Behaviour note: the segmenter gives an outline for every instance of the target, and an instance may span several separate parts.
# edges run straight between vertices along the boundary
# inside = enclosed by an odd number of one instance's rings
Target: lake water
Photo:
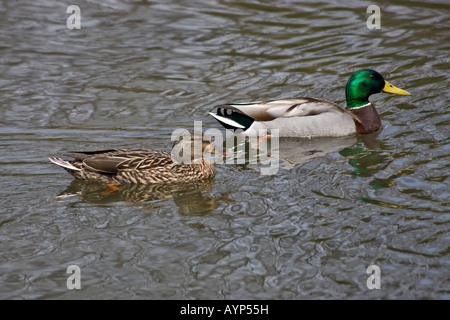
[[[380,29],[369,29],[367,8],[374,3],[363,1],[245,1],[101,1],[79,1],[81,29],[68,29],[68,2],[40,1],[3,1],[0,6],[0,240],[0,299],[450,299],[450,250],[449,125],[450,7],[447,1],[376,1],[380,9]],[[344,104],[344,88],[349,75],[360,68],[374,68],[393,84],[410,92],[412,96],[372,95],[384,128],[375,134],[315,140],[281,139],[280,169],[273,175],[261,175],[259,164],[216,164],[217,174],[213,180],[184,188],[129,186],[107,194],[103,185],[75,181],[62,169],[48,161],[48,156],[62,156],[66,151],[137,147],[170,150],[172,130],[193,127],[195,121],[202,121],[203,129],[223,129],[208,113],[216,104],[303,96],[322,97]],[[67,288],[68,266],[77,265],[81,272],[81,290]],[[367,268],[372,265],[380,267],[380,289],[369,289]]]

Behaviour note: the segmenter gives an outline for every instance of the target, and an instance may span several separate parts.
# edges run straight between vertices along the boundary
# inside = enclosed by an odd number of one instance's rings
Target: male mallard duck
[[[251,136],[258,135],[258,129],[279,129],[279,136],[305,137],[343,136],[355,133],[371,133],[381,128],[381,121],[373,104],[368,101],[369,96],[382,91],[402,95],[410,95],[408,91],[395,87],[388,82],[377,72],[370,69],[363,69],[354,73],[349,79],[346,86],[346,105],[345,109],[331,101],[320,98],[311,98],[307,97],[284,99],[262,102],[257,102],[217,105],[215,113],[209,113],[227,129],[242,129],[244,134]]]
[[[190,134],[180,136],[173,146],[172,152],[148,149],[118,149],[84,152],[73,152],[66,155],[76,160],[68,161],[54,157],[49,157],[50,161],[62,167],[77,179],[108,183],[113,185],[130,183],[135,184],[145,184],[189,182],[213,177],[215,173],[214,167],[207,158],[203,157],[203,152],[216,153],[212,143],[204,138],[203,133],[194,135],[191,129]],[[199,141],[200,149],[194,141]]]

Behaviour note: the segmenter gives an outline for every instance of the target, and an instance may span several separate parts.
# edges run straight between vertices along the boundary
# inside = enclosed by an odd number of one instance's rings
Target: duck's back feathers
[[[247,135],[258,135],[257,130],[262,129],[279,129],[280,136],[286,136],[309,137],[333,135],[346,135],[356,131],[352,114],[333,102],[325,99],[304,97],[298,98],[282,99],[264,102],[259,102],[236,104],[229,104],[216,106],[216,113],[210,114],[228,129],[242,129]]]
[[[65,155],[75,159],[75,165],[79,165],[84,166],[89,169],[101,173],[106,173],[113,174],[123,170],[139,170],[145,168],[155,168],[159,166],[165,166],[172,163],[170,152],[148,149],[112,149],[108,150],[87,152],[71,152]]]
[[[288,99],[282,99],[263,102],[257,102],[241,104],[232,104],[217,106],[216,108],[232,110],[243,113],[257,121],[269,121],[278,118],[304,116],[320,114],[321,113],[335,111],[334,108],[342,109],[340,107],[331,101],[325,99],[313,98],[290,98]]]

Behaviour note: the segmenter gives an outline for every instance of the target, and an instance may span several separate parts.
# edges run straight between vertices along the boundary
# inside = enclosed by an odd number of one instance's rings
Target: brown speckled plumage
[[[215,174],[214,166],[205,158],[201,156],[192,161],[192,163],[177,163],[172,160],[171,152],[149,149],[113,149],[107,150],[88,152],[74,152],[66,155],[75,159],[68,161],[56,157],[49,158],[52,162],[61,166],[73,176],[77,179],[107,183],[118,184],[161,184],[170,183],[189,182],[213,177]],[[203,141],[203,145],[209,146],[210,142]]]

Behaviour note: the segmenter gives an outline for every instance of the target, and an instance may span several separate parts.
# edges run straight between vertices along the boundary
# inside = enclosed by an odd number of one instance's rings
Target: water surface
[[[381,29],[368,30],[366,9],[372,2],[304,1],[149,1],[106,1],[100,4],[81,0],[81,29],[67,29],[67,5],[58,1],[6,1],[0,5],[0,168],[2,176],[0,183],[0,299],[450,299],[449,220],[449,62],[450,9],[446,1],[377,1],[381,11]],[[351,73],[360,68],[374,68],[393,84],[412,93],[408,97],[379,94],[372,97],[382,118],[383,130],[372,135],[318,140],[285,139],[280,142],[282,161],[276,175],[261,175],[258,165],[218,165],[214,180],[184,188],[127,187],[116,193],[104,193],[106,186],[73,181],[70,175],[46,159],[71,150],[93,150],[116,147],[171,148],[171,132],[177,128],[192,128],[194,121],[202,121],[204,129],[222,127],[207,113],[219,103],[304,96],[323,97],[344,104],[344,86]],[[81,290],[68,290],[66,267],[75,264],[81,268]],[[366,268],[376,264],[381,270],[381,290],[369,290],[367,284]]]

